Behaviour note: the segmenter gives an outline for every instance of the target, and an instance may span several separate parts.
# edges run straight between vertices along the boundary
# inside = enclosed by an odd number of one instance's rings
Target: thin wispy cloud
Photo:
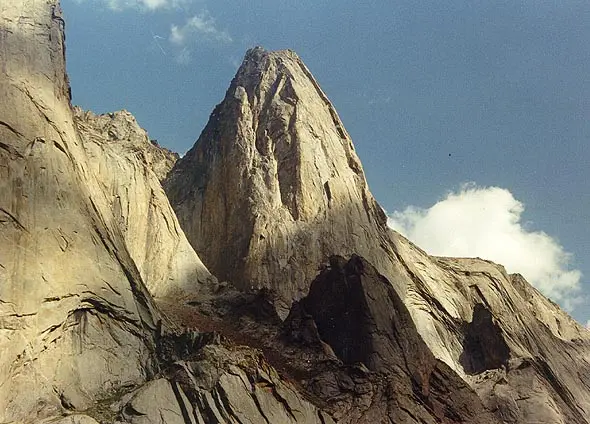
[[[146,11],[154,11],[160,9],[167,9],[179,7],[191,4],[194,0],[77,0],[79,4],[85,2],[100,3],[105,5],[110,9],[116,11],[121,11],[129,9],[136,9]]]
[[[192,60],[192,51],[195,46],[204,44],[212,46],[225,45],[232,43],[233,39],[227,31],[219,28],[215,20],[206,9],[203,12],[190,18],[182,25],[172,25],[168,39],[175,48],[180,49],[176,56],[176,61],[180,64],[184,65],[189,64]]]
[[[529,231],[520,220],[525,207],[508,190],[496,187],[479,187],[473,184],[465,185],[457,192],[451,193],[428,209],[409,207],[402,211],[397,211],[390,215],[388,223],[392,228],[401,233],[433,255],[464,257],[481,257],[504,265],[508,272],[521,274],[547,296],[558,302],[567,310],[571,311],[579,302],[581,271],[569,267],[573,256],[565,250],[556,239],[541,231]]]
[[[152,32],[152,38],[154,43],[164,56],[167,56],[167,54],[165,50],[160,42],[160,40],[165,40],[165,38],[161,36],[157,35]]]
[[[198,15],[194,16],[187,20],[183,26],[172,25],[169,39],[171,43],[178,45],[183,45],[191,41],[200,40],[209,42],[230,43],[233,41],[231,37],[227,31],[219,29],[214,18],[210,15],[208,11],[204,11]]]

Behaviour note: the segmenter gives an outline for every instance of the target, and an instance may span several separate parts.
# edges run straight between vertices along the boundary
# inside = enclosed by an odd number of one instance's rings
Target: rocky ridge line
[[[590,342],[588,332],[518,276],[509,276],[502,267],[485,260],[432,257],[387,227],[384,213],[370,193],[352,143],[334,109],[299,57],[291,51],[268,52],[258,47],[249,51],[222,101],[214,110],[209,121],[194,147],[178,161],[163,185],[191,244],[212,272],[222,279],[228,279],[244,291],[255,289],[269,290],[276,312],[284,320],[293,302],[306,296],[318,271],[334,253],[349,258],[353,253],[365,257],[390,283],[407,308],[418,332],[436,358],[444,362],[479,393],[485,404],[508,422],[559,422],[586,423],[590,412]],[[489,349],[489,341],[499,344],[498,350]]]
[[[0,49],[4,53],[0,75],[0,185],[0,255],[0,422],[72,424],[167,422],[171,424],[230,422],[242,414],[258,420],[261,414],[298,417],[298,422],[323,423],[332,422],[277,375],[256,350],[228,345],[217,336],[192,330],[179,331],[176,324],[160,312],[146,286],[165,296],[179,295],[174,288],[190,286],[192,294],[215,282],[186,241],[157,179],[170,166],[171,156],[151,145],[128,112],[98,117],[71,108],[64,58],[64,25],[57,0],[1,2],[0,7]]]

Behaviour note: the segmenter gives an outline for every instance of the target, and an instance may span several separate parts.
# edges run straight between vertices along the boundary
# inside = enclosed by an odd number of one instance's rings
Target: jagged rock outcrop
[[[318,396],[328,389],[333,392],[326,400],[331,404],[335,415],[341,418],[338,422],[357,423],[363,422],[444,423],[463,422],[494,423],[498,421],[483,405],[476,393],[447,365],[434,357],[418,333],[407,309],[388,280],[377,272],[374,267],[358,256],[354,256],[348,261],[341,257],[331,257],[329,266],[321,272],[313,282],[309,294],[295,305],[285,323],[288,338],[301,333],[298,330],[316,328],[318,340],[328,344],[337,358],[349,367],[361,363],[370,371],[365,379],[344,374],[319,373],[311,385],[312,389],[320,382]],[[363,385],[369,390],[370,396],[351,396]],[[329,384],[330,379],[338,384]]]
[[[354,257],[347,261],[339,257],[333,257],[329,266],[314,281],[309,295],[293,305],[287,319],[282,323],[272,308],[271,292],[265,291],[239,292],[229,286],[215,296],[200,299],[188,305],[168,304],[163,310],[179,313],[178,322],[194,322],[223,333],[236,342],[260,347],[271,364],[290,380],[296,381],[300,391],[340,423],[394,422],[399,423],[453,423],[466,422],[495,423],[499,422],[482,403],[475,391],[444,363],[434,357],[418,334],[407,310],[388,281],[361,257]]]
[[[2,59],[0,72],[0,422],[36,420],[70,409],[85,409],[96,398],[121,385],[142,383],[158,370],[154,360],[154,333],[159,317],[128,250],[89,165],[74,125],[65,70],[63,21],[57,0],[40,1],[5,1],[0,4],[0,48]]]
[[[174,167],[164,185],[173,206],[189,240],[206,265],[218,278],[228,280],[243,288],[266,287],[276,291],[283,302],[281,313],[287,313],[291,299],[304,296],[317,272],[317,267],[333,254],[349,255],[357,253],[376,261],[381,259],[379,239],[386,227],[386,217],[368,190],[363,171],[350,139],[333,107],[301,60],[291,51],[272,53],[258,48],[249,51],[230,87],[223,102],[215,108],[207,125],[194,147]]]
[[[160,146],[156,141],[149,138],[147,132],[139,126],[135,118],[130,112],[123,110],[106,114],[97,115],[89,111],[85,111],[78,107],[74,107],[74,112],[76,124],[85,142],[98,144],[109,147],[121,154],[125,153],[128,160],[133,155],[143,165],[153,172],[160,182],[164,180],[179,158],[178,154]],[[101,168],[103,175],[105,170]]]
[[[121,424],[176,424],[281,423],[333,424],[333,419],[301,396],[297,389],[278,375],[258,350],[247,347],[229,346],[221,341],[219,334],[188,332],[179,335],[165,336],[158,346],[159,358],[164,369],[160,376],[137,388],[124,388],[110,398],[96,403],[82,415],[74,415],[79,421],[62,421],[66,424],[116,423]]]
[[[201,284],[214,280],[187,240],[159,182],[170,171],[178,156],[152,143],[144,130],[140,128],[135,119],[128,111],[122,111],[104,115],[98,115],[75,108],[75,120],[91,169],[97,177],[118,226],[122,231],[127,248],[151,294],[158,297],[169,296],[178,297],[188,293],[195,297]]]
[[[183,422],[206,423],[216,424],[249,422],[256,423],[294,423],[327,424],[334,423],[331,417],[301,396],[295,387],[281,378],[274,369],[270,367],[259,351],[250,348],[238,347],[228,348],[213,344],[208,344],[187,360],[174,362],[170,379],[178,388],[178,392],[185,393],[188,400],[186,410],[192,418]],[[144,421],[129,421],[133,423]]]
[[[162,422],[203,423],[256,422],[265,417],[273,421],[326,424],[332,420],[298,393],[294,386],[283,380],[254,348],[229,346],[218,338],[195,330],[179,332],[175,323],[159,311],[146,286],[171,301],[178,293],[173,290],[190,282],[193,297],[201,284],[211,290],[216,285],[183,235],[158,181],[175,158],[151,145],[130,115],[124,112],[99,117],[71,109],[64,55],[64,25],[57,0],[8,1],[0,4],[0,100],[0,321],[0,423],[49,423],[76,424]]]
[[[384,213],[370,193],[352,143],[334,109],[301,60],[292,51],[268,52],[258,48],[248,52],[222,103],[218,105],[194,147],[175,166],[163,184],[187,237],[207,266],[221,279],[228,279],[243,290],[262,287],[274,294],[274,307],[284,320],[293,301],[306,297],[318,269],[333,253],[346,257],[355,254],[365,257],[390,283],[407,308],[417,330],[431,352],[472,386],[487,406],[506,422],[586,423],[590,414],[590,338],[587,331],[518,276],[509,276],[502,267],[482,259],[433,258],[387,227]]]
[[[590,366],[590,340],[588,332],[558,307],[547,299],[518,275],[508,275],[502,266],[479,259],[441,258],[430,257],[403,238],[397,237],[396,242],[397,251],[425,299],[431,297],[428,308],[413,314],[415,322],[426,315],[438,317],[433,331],[448,333],[444,336],[447,359],[479,393],[489,407],[507,422],[584,423],[589,422],[590,400],[590,383],[588,371]],[[442,348],[434,346],[428,332],[421,330],[433,353]]]
[[[64,25],[57,0],[0,2],[0,262],[0,422],[119,423],[331,422],[478,423],[590,423],[590,346],[589,333],[517,275],[507,275],[502,267],[481,259],[433,258],[387,227],[385,216],[369,191],[358,158],[336,112],[303,63],[293,52],[251,51],[194,148],[168,174],[165,185],[192,244],[214,271],[241,289],[215,282],[189,245],[159,185],[176,157],[152,144],[128,112],[97,116],[71,108],[64,56]],[[250,347],[240,347],[216,333],[204,332],[209,327],[219,328],[241,343],[261,346],[265,355]],[[191,296],[189,305],[178,301],[182,292]],[[351,259],[327,259],[336,253]],[[159,296],[161,313],[151,295]]]

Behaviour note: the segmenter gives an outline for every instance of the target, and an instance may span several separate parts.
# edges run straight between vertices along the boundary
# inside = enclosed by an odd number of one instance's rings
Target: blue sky
[[[488,256],[506,263],[510,271],[520,271],[584,323],[590,318],[590,189],[590,41],[590,2],[561,0],[457,1],[406,1],[352,2],[261,0],[215,2],[204,0],[62,0],[67,22],[67,56],[74,103],[100,113],[126,108],[164,146],[181,153],[192,147],[215,104],[221,100],[247,48],[260,45],[268,49],[292,48],[302,57],[336,107],[354,141],[374,196],[392,216],[391,224],[434,254]]]

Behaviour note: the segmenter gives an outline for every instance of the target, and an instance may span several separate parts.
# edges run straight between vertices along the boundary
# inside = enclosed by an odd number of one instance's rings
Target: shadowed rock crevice
[[[460,357],[460,361],[466,373],[471,374],[478,374],[487,370],[495,369],[507,366],[510,355],[510,350],[504,338],[502,330],[499,325],[495,322],[492,313],[482,304],[477,304],[473,311],[473,318],[471,322],[466,325],[465,337],[463,343],[464,349]]]
[[[317,363],[317,374],[311,381],[310,390],[329,404],[340,402],[341,408],[347,396],[363,397],[370,394],[370,400],[363,406],[351,402],[345,422],[369,422],[371,418],[377,422],[406,422],[411,423],[450,422],[463,422],[469,416],[478,418],[480,423],[495,421],[482,405],[476,394],[446,365],[435,359],[419,335],[408,311],[388,280],[377,272],[375,268],[363,258],[354,255],[348,260],[339,256],[331,257],[328,265],[313,281],[308,295],[295,303],[283,325],[282,338],[290,343],[316,349],[320,357],[338,359],[342,365],[329,367]],[[470,404],[469,413],[463,408]]]
[[[366,270],[366,264],[359,256],[354,256],[348,261],[341,257],[332,256],[328,267],[312,283],[309,294],[299,302],[303,310],[314,319],[320,338],[330,345],[337,357],[347,364],[362,362],[371,369],[376,370],[383,368],[381,361],[391,354],[392,348],[389,344],[396,341],[394,322],[387,316],[394,313],[391,296],[397,296],[390,284],[371,267]],[[376,301],[375,296],[381,304],[373,306],[369,303]]]

